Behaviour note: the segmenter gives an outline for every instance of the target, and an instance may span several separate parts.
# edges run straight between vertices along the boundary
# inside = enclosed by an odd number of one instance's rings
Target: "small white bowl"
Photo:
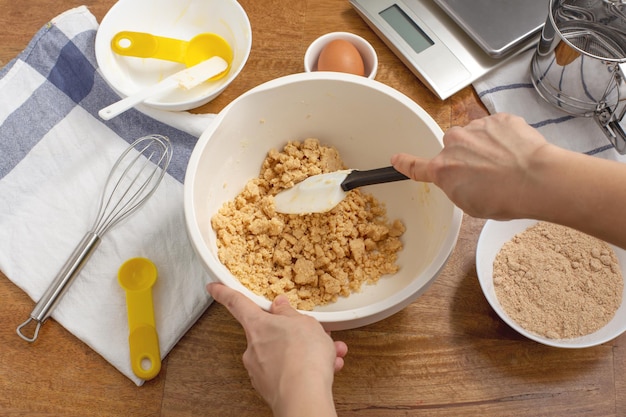
[[[326,45],[332,41],[339,39],[348,41],[354,45],[359,52],[363,60],[365,73],[366,78],[374,79],[377,73],[378,64],[378,60],[376,52],[371,44],[363,38],[357,35],[347,32],[332,32],[321,36],[311,43],[306,52],[304,58],[304,66],[305,72],[310,72],[317,71],[317,63],[321,52]]]
[[[264,83],[242,95],[223,109],[198,141],[191,155],[184,183],[184,210],[190,241],[207,271],[220,282],[244,294],[265,310],[269,309],[271,301],[250,291],[219,261],[216,234],[211,226],[211,218],[225,202],[230,201],[241,191],[249,180],[258,176],[262,162],[270,149],[282,149],[289,140],[303,140],[310,137],[319,139],[322,144],[336,147],[347,167],[363,169],[387,166],[391,155],[398,152],[406,152],[431,158],[441,151],[443,131],[421,107],[404,95],[388,86],[361,76],[336,72],[296,73]],[[456,243],[462,219],[462,213],[439,188],[412,181],[399,182],[370,186],[364,188],[386,205],[388,219],[400,219],[407,228],[401,239],[405,248],[398,254],[399,271],[392,276],[383,276],[375,285],[365,285],[361,291],[339,299],[335,302],[304,312],[320,321],[328,331],[359,327],[384,319],[405,307],[426,290],[443,268]]]
[[[501,319],[520,334],[534,341],[550,346],[564,348],[584,348],[598,345],[611,340],[622,334],[626,329],[626,289],[626,285],[622,296],[623,301],[612,320],[603,327],[595,332],[584,336],[567,339],[552,339],[541,336],[525,329],[508,316],[500,304],[495,292],[493,281],[493,263],[502,246],[517,234],[536,224],[536,220],[522,219],[524,220],[500,221],[487,221],[479,237],[476,256],[476,263],[478,278],[483,292],[488,302]],[[617,256],[622,272],[622,276],[626,278],[626,251],[612,245]]]
[[[99,27],[95,43],[96,58],[103,77],[112,88],[123,97],[128,96],[156,83],[168,76],[186,68],[183,64],[158,59],[123,56],[114,53],[110,45],[112,39],[119,31],[138,31],[187,41],[200,33],[209,32],[218,34],[228,42],[233,51],[233,59],[228,75],[211,83],[206,83],[187,91],[179,90],[167,95],[145,101],[146,105],[163,110],[177,111],[188,110],[205,104],[219,95],[238,75],[243,68],[249,56],[252,42],[252,32],[248,17],[241,5],[235,0],[189,0],[184,2],[173,0],[119,0],[106,14]]]

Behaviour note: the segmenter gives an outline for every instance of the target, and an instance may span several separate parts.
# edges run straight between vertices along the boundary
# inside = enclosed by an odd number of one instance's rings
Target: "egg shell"
[[[349,73],[357,75],[364,76],[365,73],[363,60],[357,48],[351,43],[345,40],[338,39],[328,43],[322,50],[318,59],[318,71],[331,71]]]

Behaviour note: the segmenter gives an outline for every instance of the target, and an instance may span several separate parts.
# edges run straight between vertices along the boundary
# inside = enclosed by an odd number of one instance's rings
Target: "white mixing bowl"
[[[109,85],[123,97],[140,91],[185,68],[184,64],[152,58],[140,58],[118,55],[111,49],[111,41],[118,32],[125,31],[145,32],[155,35],[188,41],[197,35],[205,32],[214,33],[224,38],[232,48],[233,60],[228,74],[215,82],[205,83],[190,90],[178,90],[163,96],[146,100],[145,104],[162,110],[179,111],[192,109],[207,103],[216,97],[238,76],[248,59],[252,42],[252,31],[246,12],[236,0],[119,0],[107,13],[101,23],[97,32],[95,44],[96,59],[103,76]]]
[[[222,283],[243,293],[264,309],[269,309],[271,301],[253,293],[242,285],[218,259],[216,237],[210,223],[211,218],[225,202],[233,199],[250,179],[258,176],[262,162],[270,149],[280,149],[290,140],[301,140],[311,137],[319,139],[324,144],[336,147],[347,166],[358,170],[388,166],[391,154],[405,152],[430,158],[442,149],[442,131],[429,115],[419,106],[401,93],[377,81],[349,74],[325,72],[290,75],[262,84],[241,96],[226,107],[199,140],[190,158],[184,186],[184,208],[190,240],[208,272]],[[421,295],[438,275],[455,246],[463,214],[437,187],[411,181],[370,186],[364,189],[386,204],[389,220],[401,219],[408,228],[402,238],[404,249],[400,252],[398,262],[400,269],[396,274],[382,277],[379,282],[336,302],[305,312],[320,321],[327,330],[340,330],[363,326],[383,319],[399,311]]]

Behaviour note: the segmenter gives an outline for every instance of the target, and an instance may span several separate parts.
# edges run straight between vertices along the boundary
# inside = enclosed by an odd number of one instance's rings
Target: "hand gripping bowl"
[[[216,237],[211,227],[210,219],[226,201],[232,200],[243,188],[247,181],[259,175],[261,164],[270,148],[281,150],[287,141],[317,138],[322,144],[335,146],[348,168],[363,169],[388,165],[392,153],[406,152],[431,158],[442,149],[442,131],[423,109],[401,93],[374,80],[343,73],[321,72],[296,74],[270,81],[247,92],[224,108],[200,138],[191,155],[184,186],[184,207],[187,227],[191,242],[208,272],[224,284],[243,293],[264,309],[270,309],[270,300],[253,293],[242,285],[218,259]],[[463,214],[437,187],[411,181],[401,182],[371,186],[364,189],[386,204],[388,219],[401,219],[408,228],[402,238],[404,248],[398,256],[399,272],[391,276],[384,276],[374,285],[365,286],[362,290],[336,302],[304,312],[320,321],[327,330],[340,330],[360,327],[383,319],[399,311],[421,295],[438,275],[455,246]]]

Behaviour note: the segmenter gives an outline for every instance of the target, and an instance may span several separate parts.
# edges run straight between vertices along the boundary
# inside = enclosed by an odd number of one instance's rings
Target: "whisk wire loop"
[[[166,171],[172,156],[171,148],[165,145],[162,137],[151,136],[146,138],[140,138],[127,149],[117,161],[106,182],[105,191],[102,195],[98,215],[92,229],[96,234],[101,235],[132,214],[157,190],[152,185],[160,182]],[[136,155],[129,155],[136,145],[148,140]],[[149,151],[149,155],[143,155]],[[120,174],[116,178],[115,174]]]

